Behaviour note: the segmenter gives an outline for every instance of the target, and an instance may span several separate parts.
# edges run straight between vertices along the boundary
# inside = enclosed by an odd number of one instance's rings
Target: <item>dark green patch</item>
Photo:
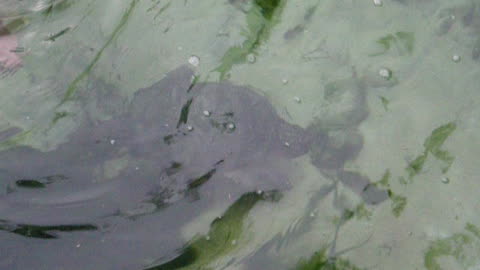
[[[396,47],[399,54],[412,54],[414,47],[414,42],[415,40],[413,32],[403,32],[401,31],[394,34],[389,34],[377,40],[377,44],[378,44],[382,47],[382,51],[378,53],[372,54],[369,56],[376,56],[384,54],[390,50],[394,46]]]
[[[188,184],[188,188],[189,190],[197,188],[207,182],[213,176],[216,171],[216,169],[212,169],[212,170],[192,181]]]
[[[442,257],[448,257],[452,258],[460,265],[462,269],[472,269],[480,263],[478,255],[480,251],[480,229],[476,226],[468,222],[464,232],[456,233],[449,237],[433,241],[430,245],[424,257],[424,265],[427,270],[445,270],[449,268],[442,267],[438,260]]]
[[[405,207],[407,203],[407,199],[406,197],[394,194],[391,190],[388,190],[388,194],[391,200],[391,206],[392,212],[395,217],[399,217],[405,208]]]
[[[46,186],[47,185],[52,183],[55,182],[68,179],[63,175],[52,175],[50,176],[43,177],[36,179],[21,179],[16,181],[15,183],[18,187],[27,188],[45,188]]]
[[[423,167],[427,157],[426,153],[421,155],[416,158],[416,159],[409,163],[406,169],[408,173],[410,180],[414,176],[420,173]]]
[[[237,241],[239,240],[243,233],[243,223],[245,218],[258,201],[265,200],[271,200],[275,198],[277,192],[270,192],[258,194],[257,192],[252,192],[243,195],[227,209],[223,216],[215,219],[211,224],[208,236],[199,236],[194,238],[184,249],[181,255],[170,261],[160,265],[147,268],[146,270],[163,270],[184,269],[186,270],[209,269],[207,266],[214,261],[235,249],[238,245]]]
[[[170,167],[166,169],[166,172],[168,176],[174,175],[175,174],[182,168],[182,164],[178,162],[172,162]]]
[[[246,38],[242,45],[229,48],[221,59],[221,65],[213,70],[220,73],[220,80],[226,79],[228,73],[234,65],[244,63],[246,62],[247,55],[251,54],[256,55],[256,50],[260,44],[268,40],[271,30],[280,20],[280,16],[287,0],[255,0],[252,6],[246,15],[247,27],[245,34]]]
[[[370,220],[372,216],[372,212],[365,207],[365,203],[358,204],[354,211],[355,215],[355,216],[358,220],[363,219]]]
[[[51,41],[53,42],[58,38],[62,36],[68,32],[70,29],[71,31],[71,27],[67,27],[58,32],[54,34],[49,35],[48,37],[43,40],[45,41]]]
[[[200,78],[200,76],[199,75],[195,75],[193,78],[193,79],[188,89],[187,88],[187,92],[190,92],[193,88],[198,82]]]
[[[382,96],[379,96],[380,99],[385,110],[386,111],[388,111],[388,107],[389,101],[388,99]]]
[[[177,128],[181,126],[179,125],[186,124],[188,120],[188,118],[189,110],[193,100],[193,98],[190,98],[184,105],[181,110],[181,112],[179,120],[177,124]]]
[[[297,264],[293,269],[296,270],[361,270],[362,268],[357,267],[347,260],[339,258],[330,258],[327,256],[328,250],[326,247],[314,253],[309,259],[300,259]]]
[[[166,135],[168,136],[164,136],[163,139],[164,143],[166,143],[168,145],[172,144],[174,141],[175,136],[173,135]]]
[[[446,151],[441,149],[441,148],[446,140],[453,132],[456,128],[456,124],[452,122],[441,126],[432,131],[431,135],[425,140],[424,145],[424,152],[408,165],[406,169],[408,173],[410,179],[416,175],[421,172],[428,155],[431,154],[439,160],[443,161],[447,165],[442,169],[442,173],[446,173],[454,161],[454,157],[450,153]]]
[[[20,179],[22,180],[18,180],[14,183],[19,187],[26,188],[45,188],[46,186],[46,184],[45,184],[40,181],[32,179]]]
[[[255,0],[254,2],[260,9],[263,16],[266,20],[271,20],[273,16],[275,11],[279,6],[281,2],[281,0]]]
[[[59,120],[68,116],[69,114],[68,112],[63,111],[59,112],[55,112],[54,119],[53,117],[52,124],[56,124]]]
[[[51,232],[58,231],[63,232],[84,231],[88,231],[97,230],[96,226],[88,224],[72,225],[60,225],[42,226],[22,224],[10,224],[4,221],[0,221],[0,230],[6,231],[26,237],[30,238],[49,239],[54,239],[59,237]]]
[[[382,187],[389,188],[390,186],[389,181],[391,174],[389,169],[387,169],[380,180],[377,183],[376,181],[377,186]]]

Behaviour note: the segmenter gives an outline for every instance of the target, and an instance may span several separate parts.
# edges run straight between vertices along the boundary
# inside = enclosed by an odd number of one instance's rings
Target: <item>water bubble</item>
[[[247,61],[250,63],[255,63],[256,59],[255,55],[252,53],[251,53],[247,55]]]
[[[75,246],[78,248],[82,245],[79,243]]]
[[[188,125],[187,128],[188,131],[193,131],[193,127],[190,125]]]
[[[377,7],[384,5],[383,4],[382,0],[373,0],[374,6],[378,6]]]
[[[452,60],[455,62],[459,62],[461,59],[462,58],[458,55],[456,54],[452,56]]]
[[[229,124],[228,122],[226,126],[229,131],[232,132],[234,131],[236,127],[235,124],[230,122]]]
[[[113,139],[111,139],[110,142],[111,145],[114,145],[115,144],[115,140]]]
[[[198,56],[192,55],[188,60],[189,64],[190,64],[195,67],[199,66],[200,62],[200,58]]]
[[[301,103],[301,99],[297,96],[296,96],[293,98],[296,103]]]
[[[204,110],[203,113],[204,116],[209,117],[211,114],[211,112],[207,110]]]
[[[392,76],[392,71],[387,68],[381,68],[378,73],[379,75],[385,79],[389,80]]]
[[[442,183],[447,184],[451,181],[450,180],[448,177],[444,177],[441,179]]]
[[[286,79],[282,79],[282,82],[284,85],[288,83],[288,80]]]

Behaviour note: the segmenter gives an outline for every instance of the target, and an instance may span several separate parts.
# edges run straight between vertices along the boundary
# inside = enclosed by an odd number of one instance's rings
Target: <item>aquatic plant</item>
[[[331,258],[327,255],[328,251],[328,248],[323,248],[313,254],[309,259],[300,259],[297,264],[293,270],[361,270],[361,268],[357,267],[347,260],[339,258]]]
[[[95,225],[87,224],[56,225],[50,225],[44,226],[25,224],[12,224],[7,222],[3,220],[0,220],[0,231],[7,231],[19,235],[30,238],[49,239],[55,239],[59,237],[53,231],[67,232],[80,231],[90,231],[99,229]]]
[[[413,32],[406,32],[400,31],[393,34],[389,34],[380,38],[375,42],[382,47],[382,51],[378,53],[372,54],[369,56],[376,56],[384,54],[390,50],[394,45],[400,54],[404,54],[405,52],[408,54],[412,54],[414,47],[414,42],[415,40]]]
[[[442,173],[446,173],[450,167],[453,162],[454,158],[448,151],[440,149],[446,140],[453,132],[456,128],[456,124],[452,122],[446,124],[439,127],[432,131],[431,135],[425,140],[424,145],[424,149],[423,153],[418,156],[413,161],[409,163],[406,169],[408,173],[410,179],[419,173],[420,173],[429,154],[431,154],[438,159],[446,163],[446,167],[442,168]]]
[[[247,28],[244,33],[246,40],[239,46],[234,46],[228,49],[222,58],[220,66],[219,66],[213,70],[220,73],[220,80],[226,79],[226,76],[233,66],[237,64],[245,63],[248,55],[255,55],[256,50],[262,42],[266,41],[269,37],[271,29],[280,21],[280,15],[286,3],[286,0],[255,0],[252,6],[246,15]]]
[[[458,269],[472,269],[480,264],[480,259],[477,254],[480,254],[480,229],[472,223],[467,223],[463,232],[456,233],[446,238],[440,239],[432,242],[424,256],[424,266],[429,270],[435,270],[450,269],[446,267],[442,267],[438,260],[442,257],[452,257],[461,268]]]
[[[251,192],[243,195],[227,209],[223,216],[217,218],[211,223],[208,235],[198,236],[191,240],[189,244],[185,247],[180,255],[172,260],[157,266],[155,266],[145,269],[150,270],[196,269],[210,269],[208,266],[213,262],[237,248],[244,229],[243,226],[244,220],[250,211],[259,201],[266,200],[279,200],[279,192]]]
[[[126,24],[136,5],[139,0],[132,0],[128,9],[124,13],[119,22],[112,32],[107,40],[87,66],[69,85],[65,93],[63,98],[57,107],[61,106],[66,102],[70,100],[76,91],[77,91],[78,85],[82,80],[88,76],[96,64],[100,59],[105,49],[117,38],[119,34]]]

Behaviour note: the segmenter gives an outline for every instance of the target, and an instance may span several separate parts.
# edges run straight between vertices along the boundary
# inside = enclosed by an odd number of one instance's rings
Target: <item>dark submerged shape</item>
[[[0,245],[0,252],[13,258],[28,258],[27,250],[38,255],[35,259],[12,259],[9,269],[36,268],[43,264],[48,270],[55,265],[62,265],[72,269],[94,265],[100,269],[137,269],[144,266],[147,258],[171,260],[185,243],[181,236],[182,226],[190,222],[202,212],[212,208],[223,209],[246,193],[261,190],[286,190],[289,186],[289,160],[307,153],[311,139],[305,130],[280,118],[267,99],[248,88],[227,83],[194,83],[193,71],[186,67],[180,67],[152,86],[138,91],[123,113],[110,120],[98,122],[86,121],[62,144],[52,151],[43,152],[27,146],[19,146],[0,152],[0,174],[3,188],[0,197],[0,239],[3,243],[12,242],[14,246]],[[40,242],[31,242],[32,237],[41,240],[55,238],[55,242],[46,246]],[[82,247],[73,250],[80,242]]]
[[[159,82],[136,93],[124,112],[110,120],[98,122],[86,121],[62,144],[52,151],[44,152],[23,145],[0,152],[0,176],[6,189],[0,193],[0,242],[11,242],[13,246],[0,245],[0,253],[13,257],[9,269],[38,268],[38,264],[50,269],[56,264],[72,269],[94,265],[99,269],[137,269],[145,266],[145,260],[157,259],[158,264],[175,259],[186,242],[181,237],[182,226],[187,224],[207,209],[225,209],[244,194],[261,190],[284,190],[290,187],[289,174],[290,160],[308,153],[312,148],[312,162],[319,168],[329,170],[352,188],[369,203],[382,202],[385,191],[378,190],[364,177],[343,171],[344,162],[354,159],[363,142],[355,130],[347,134],[344,143],[332,143],[333,136],[315,124],[306,129],[291,124],[280,118],[267,99],[249,88],[228,83],[197,83],[192,70],[184,66],[169,73]],[[46,246],[40,241],[54,237],[56,242]],[[28,257],[31,251],[37,254],[38,260],[19,259]],[[364,99],[364,89],[360,88],[360,104]],[[374,194],[375,200],[368,199],[367,194]],[[40,238],[33,243],[30,238]]]

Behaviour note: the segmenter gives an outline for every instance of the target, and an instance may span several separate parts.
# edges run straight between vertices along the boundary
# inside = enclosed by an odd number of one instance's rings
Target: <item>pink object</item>
[[[19,68],[22,64],[21,58],[17,55],[15,51],[18,47],[18,43],[17,39],[15,35],[9,33],[7,29],[4,28],[0,21],[0,72],[10,72],[14,71]]]

